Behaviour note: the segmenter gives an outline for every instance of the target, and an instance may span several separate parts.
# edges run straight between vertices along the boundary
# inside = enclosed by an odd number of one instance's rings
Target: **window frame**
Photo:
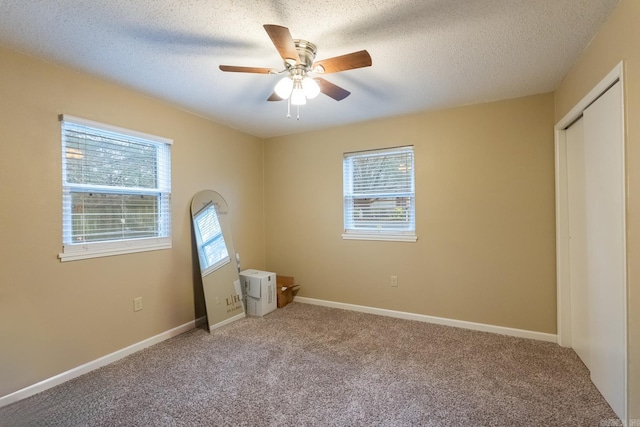
[[[59,117],[61,134],[62,206],[62,252],[57,255],[61,262],[134,253],[166,249],[170,249],[172,245],[171,234],[171,148],[173,140],[149,134],[68,115],[62,113]],[[87,184],[71,184],[66,182],[67,169],[66,156],[65,123],[87,127],[97,132],[114,133],[127,138],[158,146],[166,146],[163,163],[167,170],[158,170],[158,181],[162,180],[163,184],[159,184],[157,189],[145,188],[133,188],[115,187]],[[71,242],[71,231],[65,226],[65,222],[70,222],[72,213],[71,200],[73,189],[81,189],[85,192],[92,190],[97,193],[107,193],[125,195],[158,195],[158,215],[161,216],[158,236],[113,240],[75,243]]]
[[[404,146],[348,152],[343,154],[343,231],[342,238],[345,240],[363,240],[386,241],[409,242],[416,242],[417,240],[415,221],[415,207],[416,203],[415,180],[415,153],[414,148],[411,144],[410,146]],[[411,152],[411,172],[410,192],[403,192],[410,200],[410,219],[409,221],[410,229],[399,230],[395,229],[378,229],[380,230],[349,227],[348,210],[351,204],[348,199],[353,197],[352,189],[348,188],[353,182],[353,171],[347,172],[348,167],[347,163],[350,159],[366,157],[375,157],[387,154],[400,154],[406,152]],[[380,193],[388,197],[388,193]]]

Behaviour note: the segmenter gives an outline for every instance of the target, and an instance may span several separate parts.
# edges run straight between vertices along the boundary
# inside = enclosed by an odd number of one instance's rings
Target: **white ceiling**
[[[242,131],[262,137],[295,133],[371,119],[555,91],[560,81],[620,0],[187,0],[162,1],[154,0],[0,0],[0,43],[11,48],[105,78]],[[339,102],[322,95],[300,108],[300,120],[286,118],[287,102],[266,102],[280,76],[272,75],[220,72],[219,64],[264,67],[283,69],[282,61],[262,24],[278,24],[289,28],[293,38],[305,39],[318,45],[317,60],[365,49],[371,54],[373,66],[323,76],[353,94]]]

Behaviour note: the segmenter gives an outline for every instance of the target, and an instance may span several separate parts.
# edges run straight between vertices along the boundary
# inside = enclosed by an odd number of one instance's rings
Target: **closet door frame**
[[[571,283],[570,272],[568,195],[566,131],[570,126],[582,116],[584,110],[617,82],[620,82],[623,120],[621,121],[622,125],[623,145],[626,136],[624,129],[625,116],[624,99],[623,62],[621,62],[603,79],[568,113],[555,126],[555,176],[556,198],[556,247],[557,303],[557,334],[558,344],[564,347],[572,347],[571,330]],[[625,289],[624,296],[624,328],[623,335],[625,339],[624,346],[627,350],[627,299],[628,290],[626,261],[625,259],[624,276]],[[628,381],[627,374],[628,355],[625,353],[624,368],[624,379],[625,403],[628,403],[627,386]],[[624,181],[619,184],[624,187],[626,203],[626,189]],[[626,168],[626,158],[623,163]],[[626,255],[626,241],[624,242]]]

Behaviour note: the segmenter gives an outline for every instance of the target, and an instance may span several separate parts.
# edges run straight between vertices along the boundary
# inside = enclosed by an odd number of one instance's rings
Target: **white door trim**
[[[568,113],[555,126],[555,177],[556,199],[556,256],[557,278],[557,332],[558,344],[567,347],[572,347],[571,332],[571,293],[569,269],[569,228],[567,178],[566,129],[574,122],[581,117],[584,110],[596,100],[614,84],[619,81],[621,85],[623,116],[625,116],[624,101],[623,62],[621,62],[610,72]],[[625,284],[624,307],[624,318],[627,319],[627,296],[628,290],[626,264],[626,230],[625,232],[625,264],[623,274]],[[625,403],[628,403],[627,384],[627,371],[628,355],[625,353],[624,368],[624,383]],[[625,319],[623,332],[625,339],[624,346],[627,350],[627,323]],[[620,184],[624,189],[626,196],[626,178]],[[623,117],[622,126],[623,140],[626,135],[624,131],[624,117]],[[626,218],[623,218],[623,222],[626,228]],[[622,163],[626,167],[626,159]]]

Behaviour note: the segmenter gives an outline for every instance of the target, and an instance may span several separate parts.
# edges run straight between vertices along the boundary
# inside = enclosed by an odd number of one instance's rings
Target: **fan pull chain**
[[[287,99],[287,118],[291,118],[291,97],[290,97],[288,98]],[[296,104],[297,114],[296,120],[300,120],[300,106]]]

